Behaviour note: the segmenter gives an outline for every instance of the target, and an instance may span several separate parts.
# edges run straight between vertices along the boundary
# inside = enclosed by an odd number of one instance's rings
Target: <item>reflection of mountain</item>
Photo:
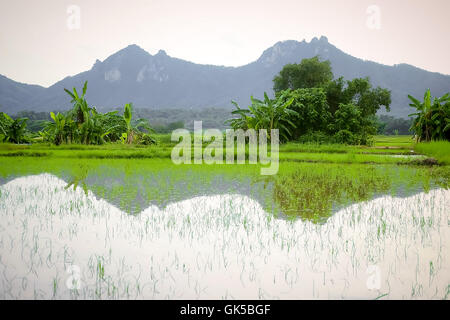
[[[442,250],[442,245],[450,241],[446,210],[449,204],[450,191],[441,189],[403,199],[389,196],[351,206],[338,212],[324,225],[319,226],[299,220],[294,222],[277,219],[270,219],[258,203],[245,196],[235,195],[220,195],[199,197],[171,204],[162,210],[152,205],[137,216],[128,215],[105,201],[96,199],[90,191],[87,197],[81,189],[64,189],[67,183],[49,174],[16,178],[0,187],[0,284],[0,299],[137,299],[217,299],[230,297],[238,299],[308,299],[377,298],[380,292],[387,292],[390,299],[410,299],[414,297],[410,287],[420,286],[420,298],[444,298],[450,277],[449,250]],[[367,290],[367,265],[375,265],[383,275],[378,290]],[[433,262],[433,281],[430,281],[430,261]],[[67,287],[80,285],[76,293]],[[80,278],[73,279],[75,270]]]
[[[210,173],[184,170],[175,175],[170,169],[157,172],[142,170],[138,173],[124,175],[123,171],[111,171],[111,167],[100,167],[92,170],[82,165],[78,166],[72,171],[62,170],[58,175],[65,184],[65,188],[81,190],[86,193],[90,192],[98,199],[103,199],[123,211],[135,215],[140,214],[144,208],[152,206],[161,210],[175,203],[191,199],[196,197],[235,194],[246,196],[256,201],[268,211],[276,214],[278,218],[300,219],[320,224],[326,223],[335,213],[353,203],[358,203],[394,193],[399,197],[407,197],[423,192],[423,181],[418,180],[413,183],[407,177],[394,183],[391,179],[399,174],[398,169],[389,170],[373,167],[363,169],[366,174],[369,170],[370,176],[360,172],[356,174],[360,182],[355,182],[355,176],[340,172],[338,167],[330,166],[327,176],[314,172],[312,166],[306,164],[304,168],[294,173],[263,177],[251,171],[236,177],[236,173],[218,170]],[[441,187],[438,180],[434,178],[427,182],[428,188],[435,189]],[[7,178],[0,178],[0,185],[16,179],[18,175],[11,175]],[[333,178],[339,172],[339,179]]]
[[[115,53],[103,61],[97,60],[90,70],[66,78],[47,88],[22,84],[0,76],[0,110],[12,113],[23,110],[47,111],[69,107],[69,100],[62,88],[81,87],[85,80],[89,80],[88,101],[93,105],[109,109],[121,106],[131,101],[138,107],[152,107],[163,108],[170,107],[187,108],[210,107],[231,107],[230,100],[235,100],[244,105],[249,103],[250,94],[260,98],[264,91],[272,92],[272,79],[286,63],[299,63],[301,59],[318,55],[331,61],[335,76],[343,76],[348,79],[356,77],[370,77],[373,84],[392,90],[392,115],[405,117],[410,113],[407,93],[421,98],[426,88],[431,88],[433,95],[440,96],[450,90],[450,76],[429,72],[404,64],[388,66],[356,58],[343,52],[328,42],[325,36],[308,42],[286,41],[277,43],[272,47],[265,50],[258,60],[240,67],[228,67],[197,64],[168,56],[162,49],[153,56],[134,44]]]

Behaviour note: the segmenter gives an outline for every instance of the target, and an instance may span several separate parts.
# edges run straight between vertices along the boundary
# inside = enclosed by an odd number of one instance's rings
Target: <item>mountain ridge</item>
[[[88,81],[87,102],[104,110],[117,108],[130,101],[137,107],[158,108],[189,108],[220,107],[231,108],[230,100],[234,100],[244,106],[249,103],[251,95],[259,97],[266,91],[272,95],[272,78],[288,63],[299,63],[302,59],[319,55],[322,60],[330,60],[335,78],[342,76],[346,79],[361,77],[369,77],[373,85],[387,88],[392,91],[391,115],[406,118],[410,111],[407,93],[420,98],[428,87],[434,96],[439,96],[450,91],[450,76],[435,72],[430,72],[405,63],[390,66],[352,56],[342,51],[329,42],[327,38],[323,36],[319,38],[313,38],[310,42],[291,40],[279,41],[264,51],[257,60],[238,67],[200,64],[172,57],[160,49],[154,56],[135,44],[128,45],[101,61],[97,59],[90,69],[72,76],[68,76],[48,87],[20,83],[0,75],[0,111],[15,113],[22,110],[46,111],[70,108],[70,102],[63,88],[81,87],[84,81]]]

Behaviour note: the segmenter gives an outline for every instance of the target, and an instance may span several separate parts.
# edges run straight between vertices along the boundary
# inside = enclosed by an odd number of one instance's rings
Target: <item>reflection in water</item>
[[[333,206],[341,207],[346,204],[368,200],[377,193],[388,193],[391,187],[391,180],[389,176],[377,173],[376,168],[366,168],[363,174],[359,173],[356,175],[345,173],[341,170],[330,170],[327,168],[320,170],[296,170],[286,175],[281,175],[276,181],[274,188],[274,198],[281,208],[283,213],[291,218],[300,217],[305,220],[309,220],[315,222],[324,222],[337,210],[333,210]]]
[[[383,197],[363,203],[355,204],[339,211],[321,225],[302,220],[290,221],[271,218],[256,201],[242,195],[222,195],[198,197],[167,205],[164,210],[152,205],[137,216],[130,216],[102,199],[97,199],[89,190],[87,197],[81,189],[65,189],[67,183],[52,175],[42,174],[15,179],[0,187],[0,298],[162,298],[181,299],[214,298],[265,299],[282,298],[291,299],[314,298],[375,298],[385,294],[384,298],[448,298],[450,278],[449,253],[449,223],[450,191],[439,189],[406,198]]]

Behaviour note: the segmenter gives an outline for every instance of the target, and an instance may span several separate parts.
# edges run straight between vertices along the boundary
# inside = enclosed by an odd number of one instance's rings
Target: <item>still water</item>
[[[133,216],[88,190],[67,188],[68,182],[46,173],[15,178],[0,186],[0,299],[140,299],[296,299],[313,298],[326,299],[373,298],[394,299],[448,299],[450,295],[450,247],[450,191],[438,188],[405,197],[382,196],[340,208],[323,223],[318,224],[306,219],[279,219],[264,210],[260,203],[247,195],[236,193],[210,194],[168,203],[163,206],[150,205]]]

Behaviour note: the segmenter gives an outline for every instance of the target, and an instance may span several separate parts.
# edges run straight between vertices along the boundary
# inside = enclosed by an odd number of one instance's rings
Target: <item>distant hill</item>
[[[4,76],[0,75],[0,112],[15,113],[25,109],[32,110],[31,106],[33,105],[34,100],[41,96],[47,90],[43,87],[35,85],[30,85],[17,82],[11,80]]]
[[[162,49],[153,56],[136,45],[131,45],[115,53],[103,61],[97,60],[91,69],[60,81],[47,88],[19,83],[0,75],[0,110],[13,113],[23,110],[45,111],[68,108],[71,104],[63,88],[80,87],[85,80],[89,81],[87,97],[89,103],[103,110],[120,107],[131,101],[136,107],[171,108],[231,107],[230,100],[235,100],[245,107],[250,101],[250,94],[261,98],[264,91],[272,93],[272,78],[288,63],[298,63],[304,58],[308,58],[318,55],[323,59],[330,59],[335,77],[342,76],[347,79],[369,76],[373,85],[389,88],[392,92],[391,116],[406,117],[411,111],[407,94],[421,98],[427,88],[431,89],[433,95],[438,96],[450,91],[450,76],[430,72],[405,64],[389,66],[356,58],[343,52],[328,42],[326,37],[314,38],[311,42],[290,40],[277,43],[263,52],[258,60],[240,67],[228,67],[197,64],[168,56]]]

